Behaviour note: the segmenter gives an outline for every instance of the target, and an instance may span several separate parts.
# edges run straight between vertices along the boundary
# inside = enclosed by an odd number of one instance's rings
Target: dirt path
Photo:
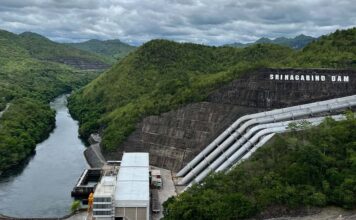
[[[4,110],[0,112],[0,119],[3,115],[6,111],[7,111],[11,104],[9,103],[8,102]]]

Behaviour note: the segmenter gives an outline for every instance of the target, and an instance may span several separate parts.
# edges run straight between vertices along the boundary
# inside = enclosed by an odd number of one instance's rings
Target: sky
[[[191,42],[212,45],[220,45],[228,43],[239,42],[245,43],[254,41],[262,37],[274,38],[283,36],[292,37],[302,34],[316,37],[333,32],[337,29],[344,29],[356,26],[356,0],[220,0],[0,0],[0,28],[16,33],[27,31],[36,32],[58,42],[79,42],[91,39],[118,39],[134,45],[139,45],[152,39],[163,38],[183,42]]]

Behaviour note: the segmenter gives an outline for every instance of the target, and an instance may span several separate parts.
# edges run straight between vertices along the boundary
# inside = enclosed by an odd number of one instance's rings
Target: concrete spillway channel
[[[262,141],[266,142],[268,139],[263,137],[274,133],[281,133],[286,131],[289,123],[293,122],[295,119],[308,118],[303,120],[309,121],[314,125],[320,124],[324,117],[314,118],[309,118],[316,114],[325,113],[329,114],[333,111],[337,111],[356,106],[356,95],[335,99],[279,109],[243,116],[236,121],[210,144],[199,154],[181,170],[176,175],[183,178],[177,183],[181,185],[186,185],[192,182],[199,182],[205,178],[209,173],[216,170],[220,171],[226,169],[236,162],[236,159],[242,156],[239,152],[247,153],[246,159],[253,151],[249,153],[249,149],[254,149],[255,145],[259,145]],[[236,152],[238,157],[234,156],[232,159],[228,158]],[[338,120],[342,116],[336,116],[335,119]]]

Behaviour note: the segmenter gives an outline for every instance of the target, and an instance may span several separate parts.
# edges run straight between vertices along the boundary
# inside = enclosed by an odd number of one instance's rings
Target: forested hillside
[[[118,60],[119,59],[121,59],[134,50],[136,47],[124,43],[117,39],[118,40],[108,40],[104,41],[98,40],[91,40],[83,42],[77,43],[69,43],[68,45],[82,50],[87,51],[104,56],[109,57],[114,62]]]
[[[187,43],[183,44],[162,40],[156,40],[146,43],[87,86],[73,95],[70,100],[70,109],[74,116],[81,121],[80,134],[86,139],[91,132],[103,129],[103,144],[104,150],[109,151],[119,147],[121,142],[135,129],[135,125],[143,116],[162,113],[184,104],[203,100],[212,90],[250,70],[262,67],[319,67],[350,68],[356,67],[355,41],[356,37],[356,28],[343,31],[338,31],[317,41],[300,51],[294,51],[287,47],[269,44],[257,44],[246,48],[212,47]]]
[[[277,136],[272,142],[260,149],[248,160],[242,163],[227,174],[219,173],[211,175],[200,184],[192,187],[177,197],[171,198],[164,204],[165,209],[165,219],[205,219],[241,219],[258,215],[259,218],[269,218],[286,214],[292,209],[304,207],[320,207],[333,205],[349,209],[356,209],[356,119],[353,113],[348,113],[345,121],[337,122],[328,117],[320,126],[298,132],[293,130],[289,133]]]
[[[45,138],[54,125],[54,112],[50,109],[48,104],[51,99],[60,94],[67,92],[84,85],[97,76],[99,72],[95,71],[79,70],[70,65],[65,65],[55,59],[59,57],[71,57],[84,58],[93,62],[103,63],[104,58],[92,54],[55,43],[39,35],[31,33],[26,33],[18,35],[5,31],[0,31],[0,111],[4,110],[7,105],[9,107],[0,118],[0,172],[4,169],[18,163],[34,150],[35,144]]]
[[[243,49],[213,47],[191,44],[181,44],[164,40],[154,40],[145,44],[129,55],[107,72],[99,77],[83,89],[74,94],[69,101],[70,110],[75,117],[81,121],[80,134],[86,139],[91,132],[104,127],[103,145],[105,150],[114,150],[132,132],[136,124],[143,116],[161,113],[190,102],[202,101],[213,90],[235,78],[241,73],[261,66],[266,63],[276,63],[282,57],[286,57],[293,53],[291,49],[275,45],[258,45]]]

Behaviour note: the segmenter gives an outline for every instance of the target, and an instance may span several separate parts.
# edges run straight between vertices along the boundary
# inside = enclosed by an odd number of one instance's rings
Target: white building
[[[149,192],[149,153],[125,153],[123,155],[119,172],[117,179],[117,183],[114,198],[115,196],[115,219],[146,220],[150,219],[149,218],[150,197]]]
[[[96,219],[105,220],[113,219],[114,215],[115,215],[114,204],[114,199],[115,191],[117,183],[117,176],[103,176],[100,182],[97,186],[94,193],[93,211],[93,215]]]
[[[109,173],[109,176],[105,175],[102,177],[100,182],[97,186],[94,193],[93,213],[93,217],[98,220],[109,220],[113,219],[118,220],[148,220],[149,218],[150,203],[149,184],[149,153],[124,153],[118,173]]]

